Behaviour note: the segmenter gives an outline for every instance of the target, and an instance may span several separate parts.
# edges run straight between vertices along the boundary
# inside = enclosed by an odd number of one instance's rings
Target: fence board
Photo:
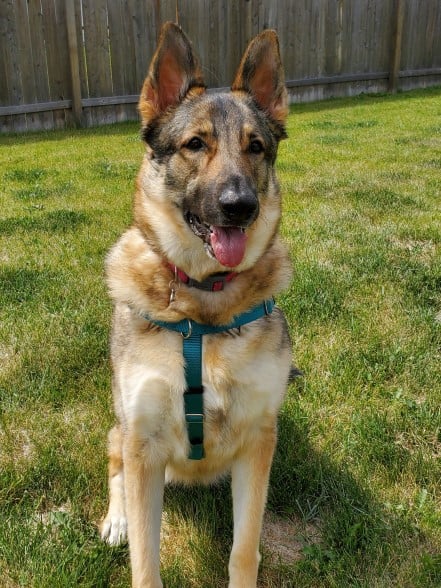
[[[66,0],[65,6],[66,8],[66,18],[67,36],[69,51],[70,72],[71,84],[72,108],[73,117],[76,125],[80,126],[82,123],[82,108],[81,87],[79,73],[79,52],[77,43],[77,39],[75,17],[75,10],[73,0]]]
[[[109,95],[112,93],[112,81],[110,63],[110,52],[107,29],[107,4],[106,0],[83,0],[83,10],[86,60],[89,92],[90,97]]]
[[[83,10],[85,59],[88,85],[88,97],[98,97],[112,94],[112,83],[110,63],[110,52],[107,28],[108,26],[106,0],[83,0],[82,4]],[[94,109],[87,109],[83,112],[89,126],[99,125],[101,120],[104,123],[109,123],[107,110],[102,107]]]
[[[436,34],[439,38],[441,35],[441,29],[436,27],[437,23],[439,26],[438,15],[438,6],[434,5],[428,7],[428,14],[425,37],[426,41],[426,54],[432,54],[433,56],[433,51],[435,39]]]
[[[78,56],[81,93],[82,97],[89,97],[89,89],[87,76],[86,55],[84,43],[84,25],[82,11],[82,0],[71,0],[74,5],[75,18],[77,38]]]
[[[66,30],[64,15],[64,3],[60,7],[55,0],[42,0],[42,18],[44,34],[50,98],[53,101],[62,100],[70,96],[69,65],[67,53]],[[55,128],[63,128],[67,123],[66,114],[64,110],[55,110],[53,113]],[[61,31],[64,35],[63,39],[61,36]]]
[[[240,44],[239,29],[239,19],[237,11],[232,11],[224,8],[224,24],[223,31],[226,31],[226,36],[224,42],[224,52],[223,57],[224,63],[222,84],[221,87],[231,86],[238,63],[238,55],[240,52],[239,42]],[[231,39],[235,39],[238,45],[235,51]],[[201,59],[204,59],[201,54]],[[220,15],[219,18],[223,18]]]
[[[208,57],[209,77],[207,74],[206,78],[209,85],[213,87],[220,87],[219,67],[218,67],[220,59],[219,51],[220,39],[220,23],[216,17],[217,3],[212,0],[208,4],[207,8],[206,31],[206,35],[208,42],[205,52]]]
[[[160,7],[155,7],[155,3],[152,1],[140,3],[135,0],[129,0],[129,4],[132,16],[132,34],[134,39],[135,57],[135,69],[134,86],[131,93],[140,93],[141,88],[148,71],[149,64],[154,52],[156,45],[156,41],[159,34],[158,23],[159,16],[156,11],[160,9],[162,13],[162,2],[157,2]]]
[[[406,2],[406,7],[404,19],[404,33],[405,41],[403,45],[402,57],[403,63],[411,69],[423,68],[440,65],[441,53],[440,47],[441,27],[441,7],[439,2],[423,0],[414,0],[414,2]]]
[[[15,16],[16,22],[20,24],[17,28],[17,36],[19,51],[19,66],[21,74],[23,103],[26,104],[31,104],[37,101],[36,90],[36,83],[32,55],[32,46],[30,40],[30,29],[27,6],[27,0],[16,0],[15,5]],[[28,114],[26,117],[26,126],[27,130],[38,129],[40,125],[39,114]]]
[[[393,31],[391,38],[392,44],[392,48],[390,66],[389,86],[388,87],[389,91],[396,92],[398,83],[402,51],[403,27],[404,5],[404,0],[395,0],[394,6]]]
[[[8,28],[7,25],[5,5],[0,3],[0,75],[3,82],[0,85],[0,104],[9,104],[8,77],[9,72],[8,72],[6,60],[6,52]]]
[[[30,44],[32,56],[32,67],[34,72],[36,97],[36,102],[48,102],[50,99],[50,94],[48,72],[46,57],[45,39],[43,23],[43,16],[39,2],[28,2],[28,16],[29,24]],[[54,127],[54,117],[52,111],[37,114],[40,122],[40,128],[49,130]]]
[[[131,27],[131,15],[126,1],[122,0],[108,3],[108,14],[109,36],[113,93],[120,96],[128,95],[134,92],[136,71],[135,70],[135,52]],[[127,109],[125,104],[115,105],[114,112],[115,120],[125,120]]]
[[[310,6],[310,16],[308,26],[308,34],[311,41],[311,47],[308,71],[305,75],[319,75],[323,70],[324,56],[325,56],[323,40],[323,36],[325,29],[325,22],[323,17],[325,12],[323,9],[323,2],[320,0],[312,0]]]
[[[227,10],[227,0],[219,0],[219,2],[215,3],[212,9],[212,18],[217,25],[218,30],[217,53],[213,67],[216,67],[216,82],[217,87],[223,87],[227,85],[227,80],[229,75],[228,66],[228,62],[226,58],[227,52],[227,43],[228,35],[226,14]],[[231,86],[232,79],[229,82]]]
[[[129,28],[130,22],[130,13],[127,9],[127,3],[123,1],[108,2],[108,13],[109,35],[110,50],[112,58],[111,65],[113,92],[118,95],[131,94],[133,83],[133,65],[135,56],[133,44],[130,42],[132,38],[131,32]]]
[[[0,32],[2,48],[2,57],[4,62],[5,74],[5,85],[7,92],[5,97],[8,103],[17,104],[23,104],[23,94],[22,81],[20,69],[20,51],[14,2],[11,0],[6,0],[0,4]],[[11,130],[20,132],[26,130],[26,115],[11,116],[8,121]]]

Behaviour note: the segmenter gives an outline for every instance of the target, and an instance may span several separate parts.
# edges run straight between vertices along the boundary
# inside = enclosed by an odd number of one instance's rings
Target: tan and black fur
[[[274,31],[264,31],[248,45],[230,93],[206,94],[199,64],[190,43],[178,26],[168,23],[163,28],[159,44],[142,91],[139,105],[147,151],[138,177],[133,222],[106,258],[108,285],[115,306],[111,348],[115,410],[118,422],[109,435],[109,509],[102,526],[102,535],[111,545],[129,539],[133,587],[160,588],[159,543],[164,483],[173,481],[209,483],[226,472],[231,472],[234,516],[234,538],[229,564],[229,588],[255,588],[259,561],[259,539],[276,436],[277,414],[285,392],[291,365],[291,347],[284,318],[280,310],[234,331],[203,336],[204,435],[205,459],[190,461],[182,395],[186,387],[181,335],[154,325],[140,315],[171,322],[187,318],[210,325],[226,325],[236,316],[288,287],[291,274],[290,262],[278,235],[281,209],[280,195],[274,169],[278,143],[285,135],[284,124],[287,113],[287,99],[277,37]],[[233,271],[238,275],[219,292],[207,292],[176,281],[170,263],[198,282],[217,272]]]

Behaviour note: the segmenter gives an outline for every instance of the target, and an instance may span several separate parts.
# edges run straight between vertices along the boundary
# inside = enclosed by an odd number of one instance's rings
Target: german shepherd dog
[[[281,211],[281,199],[274,167],[279,141],[286,136],[284,124],[289,109],[276,32],[267,29],[252,40],[243,56],[230,93],[207,93],[199,63],[188,39],[177,25],[165,23],[139,102],[146,152],[137,181],[133,224],[122,236],[106,258],[107,280],[114,308],[111,348],[114,402],[118,423],[109,433],[109,508],[101,528],[102,537],[112,546],[128,539],[134,588],[161,588],[159,549],[164,483],[172,481],[209,483],[225,473],[231,472],[234,529],[232,550],[229,561],[229,588],[255,588],[259,563],[259,543],[271,464],[276,443],[278,411],[288,382],[291,365],[291,345],[284,316],[277,307],[268,310],[266,302],[290,284],[292,266],[278,235]],[[187,384],[183,345],[187,336],[167,327],[180,324],[213,328],[202,339],[201,389],[203,398],[203,459],[188,459],[191,446],[184,407]],[[267,309],[257,319],[237,327],[236,318],[261,305]]]

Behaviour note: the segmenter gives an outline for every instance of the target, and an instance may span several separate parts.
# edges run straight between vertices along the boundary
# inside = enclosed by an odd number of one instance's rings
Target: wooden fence
[[[292,100],[301,101],[371,91],[406,89],[441,83],[441,0],[0,0],[0,132],[61,128],[75,124],[89,126],[136,118],[136,102],[153,53],[160,27],[164,21],[177,19],[192,40],[203,64],[207,83],[214,88],[229,86],[243,51],[249,39],[264,28],[276,28],[279,34],[288,87]]]

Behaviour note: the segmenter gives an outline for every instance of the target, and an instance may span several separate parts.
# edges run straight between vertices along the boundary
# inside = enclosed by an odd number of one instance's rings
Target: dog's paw
[[[103,522],[101,526],[101,538],[107,543],[112,546],[121,545],[127,541],[127,520],[125,516],[108,516]]]

